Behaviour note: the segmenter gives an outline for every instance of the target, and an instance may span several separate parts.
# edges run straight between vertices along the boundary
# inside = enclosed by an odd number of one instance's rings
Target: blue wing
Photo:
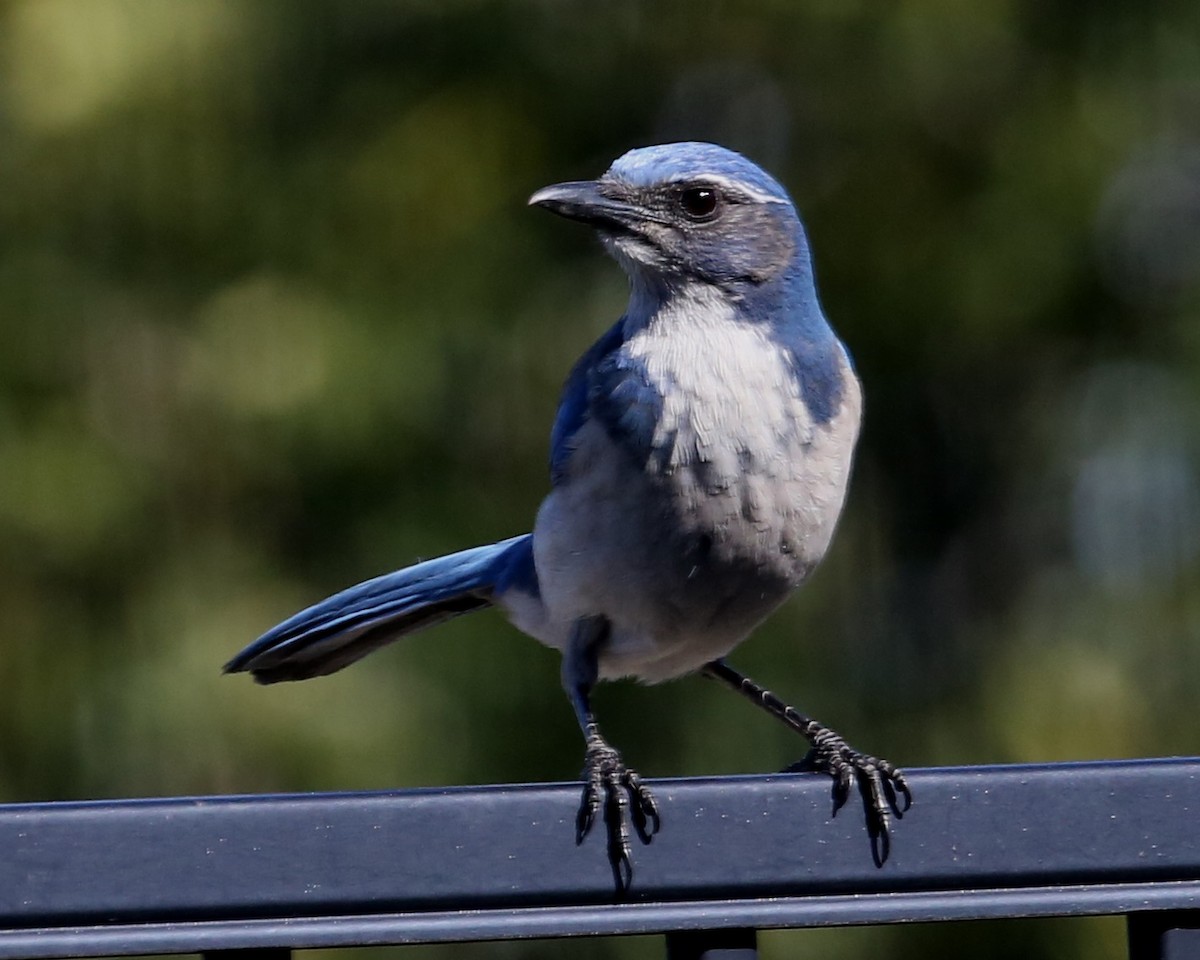
[[[566,464],[573,449],[573,437],[586,420],[592,388],[591,383],[596,367],[623,343],[623,317],[585,352],[573,366],[563,388],[558,409],[551,433],[550,452],[550,466],[552,482],[557,485],[564,479]]]
[[[565,384],[551,436],[551,476],[556,485],[564,481],[577,430],[590,418],[598,420],[616,444],[623,449],[640,465],[645,465],[654,455],[669,454],[669,442],[665,451],[654,447],[655,430],[662,412],[662,396],[649,378],[642,360],[628,355],[620,349],[624,343],[623,317],[583,355],[573,368]]]

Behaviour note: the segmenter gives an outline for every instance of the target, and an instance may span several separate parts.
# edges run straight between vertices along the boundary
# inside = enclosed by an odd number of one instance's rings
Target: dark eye
[[[684,213],[690,218],[699,221],[712,219],[717,213],[721,198],[719,193],[715,188],[706,186],[693,186],[682,189],[678,195],[678,202]]]

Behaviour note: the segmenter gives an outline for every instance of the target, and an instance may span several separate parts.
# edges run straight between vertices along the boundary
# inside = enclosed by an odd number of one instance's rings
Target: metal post
[[[1200,960],[1200,911],[1147,911],[1127,915],[1127,924],[1130,960]]]
[[[723,929],[686,931],[672,931],[666,935],[667,960],[757,960],[756,930],[750,928]]]

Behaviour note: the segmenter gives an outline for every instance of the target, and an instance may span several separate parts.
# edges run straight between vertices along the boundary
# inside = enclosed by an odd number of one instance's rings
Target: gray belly
[[[613,637],[600,662],[603,676],[632,675],[655,680],[686,673],[728,652],[785,599],[813,568],[828,538],[810,536],[804,512],[764,502],[752,480],[715,483],[704,469],[682,468],[667,476],[649,475],[623,457],[611,452],[600,456],[568,484],[553,491],[542,506],[535,529],[534,550],[543,600],[552,619],[561,623],[601,614],[613,624]],[[803,491],[793,491],[797,500],[804,501]]]

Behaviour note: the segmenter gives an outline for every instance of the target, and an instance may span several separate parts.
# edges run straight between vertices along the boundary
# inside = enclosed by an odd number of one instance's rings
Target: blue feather
[[[590,396],[592,390],[591,377],[594,367],[620,347],[624,340],[623,317],[585,352],[572,368],[562,390],[560,403],[551,432],[550,453],[550,466],[552,482],[556,485],[564,480],[567,463],[573,450],[573,437],[587,419]]]
[[[528,534],[494,544],[471,549],[427,561],[350,587],[280,623],[234,657],[225,667],[225,672],[250,671],[260,683],[300,679],[334,672],[396,638],[463,613],[491,605],[497,594],[514,585],[536,595],[537,583],[532,564],[532,536]]]
[[[661,472],[671,453],[671,441],[656,445],[655,440],[658,425],[662,418],[663,397],[649,376],[644,360],[614,351],[593,371],[590,412],[604,427],[617,446],[632,456],[639,467],[644,467],[657,457],[655,465]]]

